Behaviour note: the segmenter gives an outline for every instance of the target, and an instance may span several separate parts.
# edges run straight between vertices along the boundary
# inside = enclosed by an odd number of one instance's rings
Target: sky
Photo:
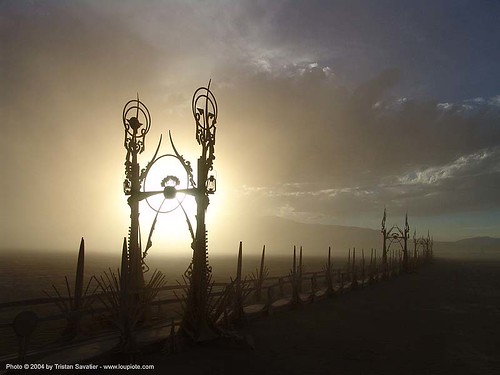
[[[500,53],[499,2],[483,0],[399,1],[285,1],[131,1],[52,1],[0,1],[0,112],[2,119],[0,143],[2,166],[0,249],[76,249],[82,235],[95,251],[118,251],[129,226],[129,210],[122,188],[125,155],[122,116],[123,105],[138,94],[153,116],[140,164],[145,167],[163,134],[161,153],[172,153],[166,140],[169,129],[180,152],[194,164],[199,153],[190,106],[193,92],[210,80],[219,108],[214,166],[217,176],[217,192],[212,196],[207,215],[210,244],[222,243],[224,238],[243,237],[249,226],[258,226],[261,216],[276,216],[301,222],[379,228],[384,206],[388,213],[388,224],[402,224],[407,211],[412,228],[423,234],[430,230],[436,240],[454,240],[476,236],[500,236]],[[189,233],[180,210],[160,216],[153,243],[175,249],[189,247]],[[141,229],[144,243],[154,212],[141,205]],[[192,215],[195,203],[186,199],[186,208]]]

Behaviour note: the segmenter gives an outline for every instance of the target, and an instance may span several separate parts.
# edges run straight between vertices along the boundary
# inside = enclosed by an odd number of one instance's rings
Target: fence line
[[[242,280],[234,280],[228,283],[213,283],[214,289],[210,296],[222,298],[232,287],[232,302],[226,306],[218,324],[228,326],[232,321],[242,318],[259,317],[301,304],[308,303],[394,277],[405,272],[401,251],[391,253],[385,265],[381,258],[373,257],[373,249],[368,265],[363,254],[360,261],[356,261],[355,248],[353,252],[349,251],[347,263],[344,267],[335,268],[331,267],[330,256],[323,270],[303,271],[302,258],[292,268],[288,275],[272,276],[263,273],[264,257],[262,261],[260,274],[250,276]],[[110,314],[109,308],[104,307],[102,300],[98,307],[100,297],[112,292],[105,293],[101,292],[88,296],[82,296],[82,301],[94,301],[90,307],[82,307],[76,310],[55,313],[45,309],[45,316],[35,318],[38,335],[31,331],[23,341],[16,329],[16,320],[21,313],[11,322],[0,322],[0,327],[6,342],[15,340],[17,334],[19,345],[17,357],[24,358],[28,344],[28,337],[32,338],[30,345],[34,351],[47,346],[47,342],[58,342],[57,331],[64,332],[64,324],[53,324],[64,320],[69,323],[75,320],[86,319],[90,326],[97,321],[102,323],[106,314]],[[161,324],[166,327],[180,324],[180,319],[174,319],[172,306],[178,306],[182,299],[174,293],[184,291],[187,285],[178,284],[155,288],[154,292],[169,292],[175,295],[156,299],[150,302],[152,313],[152,320],[156,325]],[[1,303],[0,310],[13,309],[29,306],[54,308],[54,304],[73,301],[71,297],[59,297],[41,298]],[[432,251],[415,252],[409,263],[409,270],[413,271],[430,260],[432,256]],[[109,329],[105,325],[94,331],[90,340],[100,337],[99,333],[109,335]],[[0,361],[11,360],[17,356],[13,352],[15,345],[8,346],[12,353],[0,357]],[[52,324],[44,331],[37,323]],[[62,342],[63,347],[72,341]],[[34,343],[35,339],[39,341],[38,345]],[[241,260],[237,263],[241,268]],[[235,281],[239,283],[235,287]]]

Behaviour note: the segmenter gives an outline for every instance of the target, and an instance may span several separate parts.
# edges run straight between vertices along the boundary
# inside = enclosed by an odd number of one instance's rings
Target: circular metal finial
[[[151,125],[151,116],[149,110],[138,98],[128,101],[124,107],[122,117],[123,123],[125,130],[128,135],[133,138],[142,138],[149,132]]]
[[[203,143],[212,141],[211,138],[215,133],[215,126],[217,122],[217,117],[218,109],[215,97],[210,90],[210,81],[208,87],[200,87],[195,92],[192,99],[192,111],[196,124],[196,136],[198,143]],[[211,137],[209,133],[213,133]]]

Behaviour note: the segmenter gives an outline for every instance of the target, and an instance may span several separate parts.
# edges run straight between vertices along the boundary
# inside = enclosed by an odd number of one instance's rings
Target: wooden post
[[[374,265],[373,261],[374,255],[374,250],[375,249],[371,248],[370,259],[370,263],[369,270],[370,268],[369,275],[369,283],[373,283],[374,281]]]
[[[237,265],[237,273],[235,285],[235,304],[234,306],[235,320],[240,320],[243,315],[243,306],[242,283],[242,241],[240,241],[239,246]]]
[[[326,274],[327,290],[327,294],[331,296],[333,293],[333,278],[331,264],[331,248],[329,245],[328,252],[328,256]]]
[[[362,247],[362,284],[363,288],[365,284],[365,263],[364,250]]]
[[[71,339],[77,335],[79,330],[79,324],[81,316],[82,303],[83,291],[84,267],[84,260],[85,250],[84,239],[82,236],[80,244],[77,263],[75,280],[74,297],[71,303],[71,313],[75,314],[69,317],[68,321],[68,325],[64,333],[66,337]]]
[[[293,265],[291,277],[292,291],[292,305],[294,305],[298,304],[299,300],[298,282],[296,252],[296,246],[294,246],[293,259]]]
[[[388,269],[387,248],[387,230],[385,226],[386,218],[386,210],[384,207],[384,212],[382,222],[382,227],[381,231],[383,236],[382,260],[383,276],[384,278],[388,277]]]
[[[302,283],[303,265],[303,259],[302,254],[303,256],[302,247],[301,245],[300,247],[299,254],[299,258],[298,277],[298,293],[301,293],[302,291]]]
[[[266,246],[264,244],[263,247],[261,259],[259,273],[256,275],[256,286],[255,297],[258,302],[261,298],[261,294],[262,288],[264,282],[265,274],[264,276],[265,268],[265,250]]]

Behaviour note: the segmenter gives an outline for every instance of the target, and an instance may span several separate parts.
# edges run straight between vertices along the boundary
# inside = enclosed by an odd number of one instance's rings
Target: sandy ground
[[[255,347],[228,341],[206,343],[177,354],[167,356],[156,353],[145,353],[138,359],[138,363],[155,364],[155,371],[139,371],[141,373],[225,375],[234,374],[470,374],[500,374],[500,261],[466,261],[437,259],[430,265],[413,274],[406,275],[333,298],[246,323],[239,330]],[[127,363],[116,358],[101,358],[100,363]]]

